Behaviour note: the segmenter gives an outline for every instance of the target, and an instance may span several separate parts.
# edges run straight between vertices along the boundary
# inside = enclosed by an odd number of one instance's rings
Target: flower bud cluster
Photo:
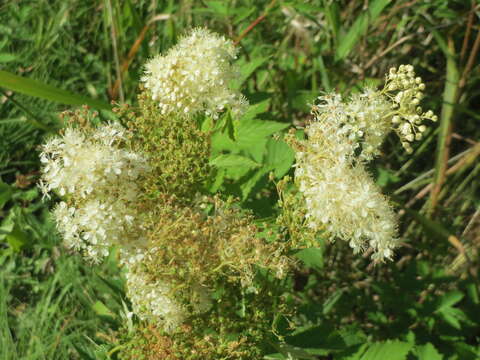
[[[123,244],[127,239],[130,245],[137,241],[141,242],[141,232],[138,226],[138,215],[133,205],[136,200],[139,190],[135,180],[149,169],[145,159],[138,154],[126,150],[121,147],[126,135],[125,131],[119,124],[108,124],[95,128],[66,127],[61,136],[51,138],[42,147],[40,158],[43,165],[40,186],[45,195],[52,191],[65,198],[53,211],[57,226],[67,246],[83,252],[87,257],[97,262],[109,253],[108,248],[113,244]]]
[[[391,123],[402,141],[402,145],[408,153],[412,153],[413,149],[411,143],[422,139],[423,135],[427,128],[423,123],[426,120],[437,121],[438,118],[431,110],[424,112],[421,106],[419,106],[420,102],[424,96],[425,85],[420,77],[416,77],[414,70],[412,65],[401,65],[397,68],[392,67],[386,77],[386,83],[383,92],[392,102],[391,109]]]
[[[243,112],[247,103],[245,98],[238,92],[230,89],[230,82],[238,77],[238,71],[231,61],[236,58],[237,51],[232,42],[204,28],[198,28],[191,31],[189,35],[181,39],[177,45],[172,48],[164,55],[160,55],[150,60],[146,65],[145,76],[141,77],[146,87],[151,93],[153,100],[157,101],[162,115],[174,114],[182,116],[190,116],[202,112],[215,118],[226,108],[230,107],[234,113],[239,114]]]

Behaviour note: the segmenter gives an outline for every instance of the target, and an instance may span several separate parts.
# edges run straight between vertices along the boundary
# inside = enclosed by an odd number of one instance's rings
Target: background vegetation
[[[439,124],[431,127],[412,155],[405,154],[394,135],[384,144],[384,155],[370,166],[379,184],[394,200],[401,217],[400,232],[403,244],[393,262],[374,267],[367,256],[353,256],[347,245],[318,239],[318,247],[297,253],[305,266],[291,278],[291,297],[300,305],[293,334],[284,323],[276,326],[288,345],[273,345],[269,359],[324,359],[401,360],[480,359],[480,310],[478,256],[480,241],[479,193],[480,71],[477,54],[480,46],[480,3],[474,0],[267,1],[257,0],[205,1],[117,0],[5,0],[0,5],[0,359],[114,359],[120,342],[115,332],[122,326],[132,326],[128,302],[124,297],[122,275],[113,257],[100,267],[91,267],[63,248],[47,212],[56,199],[42,199],[35,186],[39,167],[37,145],[60,128],[59,112],[87,101],[107,119],[114,115],[107,110],[110,100],[133,103],[144,60],[170,47],[187,28],[204,25],[235,40],[241,47],[242,90],[253,105],[238,129],[238,142],[229,142],[228,137],[213,139],[213,159],[221,169],[211,187],[236,196],[263,221],[269,222],[277,215],[275,184],[267,179],[272,170],[277,180],[288,171],[294,156],[282,141],[270,136],[293,126],[301,127],[309,118],[309,104],[324,91],[353,92],[364,84],[379,85],[389,67],[410,62],[427,85],[425,108],[434,109],[440,119]],[[20,81],[11,73],[48,84],[56,88]]]

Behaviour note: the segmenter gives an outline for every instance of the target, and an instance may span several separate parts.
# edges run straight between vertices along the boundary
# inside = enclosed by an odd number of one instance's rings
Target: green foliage
[[[214,296],[217,300],[208,314],[195,317],[183,325],[182,332],[167,336],[163,335],[160,329],[142,323],[135,332],[124,331],[123,336],[125,336],[124,345],[120,350],[119,358],[125,360],[135,358],[147,360],[208,359],[212,358],[256,360],[261,358],[265,353],[272,349],[271,322],[277,317],[281,318],[288,306],[282,298],[283,286],[278,282],[273,282],[261,274],[256,280],[261,286],[257,292],[240,291],[238,286],[231,284],[217,284]]]
[[[211,162],[217,169],[216,177],[213,181],[213,192],[220,187],[229,188],[234,194],[246,200],[258,183],[266,179],[267,175],[272,171],[278,180],[289,171],[294,160],[294,154],[290,147],[286,144],[280,135],[282,130],[287,128],[288,124],[261,119],[262,114],[266,114],[270,101],[267,99],[251,106],[243,117],[232,123],[233,129],[233,137],[228,126],[218,126],[218,130],[213,132],[212,139]],[[224,117],[221,121],[227,121]]]
[[[309,239],[311,248],[292,251],[298,260],[298,270],[277,289],[266,289],[277,297],[280,287],[286,303],[296,305],[298,312],[288,317],[274,315],[278,304],[258,304],[253,294],[234,293],[236,304],[221,304],[214,316],[195,319],[203,327],[206,322],[212,327],[212,343],[192,344],[187,335],[181,342],[186,349],[198,346],[210,359],[225,358],[227,343],[221,343],[219,332],[232,333],[231,343],[248,335],[261,345],[250,349],[242,343],[238,348],[256,360],[266,353],[265,359],[405,360],[472,360],[480,358],[478,243],[479,165],[475,148],[478,131],[478,68],[474,47],[478,18],[470,29],[467,21],[474,2],[441,0],[428,2],[390,1],[206,1],[111,1],[112,12],[107,11],[107,1],[21,1],[0,4],[0,202],[0,359],[128,359],[129,351],[147,349],[155,360],[170,345],[157,336],[156,330],[124,315],[131,311],[124,295],[121,275],[113,257],[100,267],[88,266],[62,248],[47,212],[54,202],[42,201],[35,187],[39,168],[36,149],[47,133],[58,128],[57,113],[66,106],[50,102],[66,94],[37,84],[42,83],[68,92],[66,105],[79,97],[93,99],[92,106],[103,106],[113,99],[113,86],[120,73],[122,99],[132,104],[120,117],[128,123],[128,111],[138,111],[135,95],[144,60],[171,46],[186,29],[199,24],[239,41],[241,80],[235,86],[244,91],[251,104],[243,118],[235,120],[225,113],[217,122],[199,118],[199,125],[212,133],[211,145],[185,149],[203,159],[194,170],[174,171],[186,155],[183,150],[166,159],[156,148],[146,149],[158,159],[157,181],[193,198],[196,192],[217,192],[241,198],[243,207],[254,212],[268,240],[270,228],[299,242]],[[395,200],[407,216],[401,216],[400,231],[404,243],[393,263],[371,266],[368,260],[353,255],[347,245],[338,242],[333,246],[321,238],[312,239],[297,212],[275,221],[281,209],[275,182],[292,173],[293,153],[284,140],[284,132],[293,125],[301,128],[309,119],[309,104],[323,91],[351,92],[366,82],[376,84],[389,67],[408,62],[415,66],[427,85],[427,108],[443,109],[441,130],[429,129],[410,157],[405,155],[396,141],[388,139],[381,157],[370,167],[386,193],[395,193]],[[160,130],[145,122],[141,135],[175,143],[175,134],[191,130],[185,124],[173,123]],[[424,187],[440,183],[435,212],[428,214]],[[282,201],[302,204],[294,189],[286,189]],[[475,60],[460,89],[455,85],[463,76],[471,53]],[[237,322],[222,323],[219,313],[233,311]],[[464,255],[448,243],[452,235],[463,245]],[[45,100],[15,92],[21,84],[29,95],[38,95],[43,88]],[[243,37],[238,37],[262,14],[264,18]],[[254,310],[262,307],[271,312],[259,314]],[[16,86],[6,82],[23,78]],[[278,338],[265,335],[273,329]],[[139,35],[148,26],[144,39]]]
[[[47,220],[48,214],[46,210],[39,202],[39,193],[38,189],[34,188],[24,191],[20,190],[10,185],[4,183],[0,183],[0,211],[8,209],[5,216],[0,223],[0,241],[5,241],[8,245],[10,250],[17,252],[24,248],[29,248],[37,241],[41,240],[45,233],[42,232],[42,223]]]
[[[0,355],[2,359],[53,359],[78,358],[77,353],[83,354],[83,359],[101,359],[102,348],[104,353],[113,329],[117,328],[123,321],[120,317],[121,311],[121,291],[122,287],[116,263],[113,258],[100,268],[92,269],[79,258],[70,254],[61,254],[61,250],[55,244],[58,240],[53,236],[54,232],[53,223],[44,220],[36,229],[40,233],[43,244],[34,243],[28,251],[23,250],[23,256],[19,256],[14,253],[3,252],[0,256],[0,321],[2,330],[0,336]],[[99,316],[96,303],[101,302],[110,309],[109,314],[116,314],[107,323],[105,317]],[[115,294],[107,283],[116,284]]]
[[[370,3],[367,10],[358,17],[345,35],[340,37],[338,47],[336,48],[335,57],[336,60],[342,60],[351,52],[358,42],[361,36],[365,34],[368,26],[375,22],[384,9],[390,2],[390,0],[375,0]],[[338,21],[332,19],[333,21],[338,22]]]

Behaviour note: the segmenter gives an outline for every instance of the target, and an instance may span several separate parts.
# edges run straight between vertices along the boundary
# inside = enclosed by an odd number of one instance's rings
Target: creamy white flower
[[[54,208],[53,213],[59,231],[63,238],[64,244],[68,247],[81,252],[93,261],[98,262],[103,257],[109,255],[109,249],[112,245],[119,244],[126,248],[143,245],[146,241],[141,236],[141,228],[135,223],[136,211],[130,208],[120,199],[111,198],[111,200],[102,202],[96,199],[88,199],[69,207],[65,202],[61,202]]]
[[[127,295],[132,303],[133,311],[141,320],[148,320],[156,324],[162,325],[165,332],[173,332],[182,324],[186,317],[186,313],[184,309],[172,296],[172,288],[169,284],[159,281],[150,281],[146,275],[142,273],[136,273],[128,271],[126,275],[127,281]]]
[[[42,170],[41,188],[45,195],[54,190],[69,201],[59,203],[53,212],[57,227],[68,247],[79,251],[96,262],[109,253],[108,249],[111,245],[120,244],[126,247],[137,246],[145,241],[142,237],[141,223],[134,203],[138,196],[137,178],[149,169],[145,159],[141,156],[123,149],[119,145],[125,136],[125,131],[119,124],[106,124],[88,132],[68,127],[61,136],[52,138],[42,147],[41,160],[44,166]]]
[[[49,139],[43,146],[40,156],[41,161],[44,165],[42,171],[43,193],[55,191],[62,196],[67,194],[72,196],[85,198],[93,192],[104,193],[117,186],[136,188],[134,181],[142,172],[149,170],[145,160],[139,155],[114,146],[123,139],[125,131],[118,123],[100,126],[88,139],[81,130],[73,128],[66,128],[62,136]]]
[[[396,217],[387,200],[381,193],[361,164],[352,165],[341,160],[326,157],[328,153],[308,145],[308,149],[299,157],[297,153],[296,181],[306,200],[307,216],[310,226],[316,229],[322,229],[326,230],[335,237],[349,242],[355,252],[363,251],[371,247],[374,251],[374,258],[380,260],[392,256],[392,249],[397,245],[396,230]]]
[[[408,153],[412,152],[411,142],[421,139],[427,128],[422,123],[425,118],[436,122],[437,118],[432,111],[423,112],[418,105],[422,97],[425,86],[420,78],[415,76],[412,65],[401,65],[398,69],[392,68],[387,76],[385,87],[379,91],[368,88],[344,101],[339,94],[329,94],[319,98],[320,102],[313,106],[312,113],[316,119],[305,128],[308,139],[298,144],[296,155],[297,162],[295,173],[296,181],[305,198],[309,223],[312,228],[327,230],[335,237],[348,241],[355,251],[362,251],[371,247],[374,251],[373,259],[378,260],[391,257],[398,242],[396,235],[396,217],[389,204],[364,168],[364,164],[379,154],[380,146],[389,132],[395,130]]]
[[[177,45],[172,48],[164,55],[159,55],[149,61],[146,65],[145,76],[141,77],[145,87],[151,91],[152,98],[158,102],[161,113],[167,115],[172,113],[183,116],[189,116],[203,112],[216,118],[226,107],[230,107],[235,114],[239,114],[243,112],[247,104],[246,100],[239,92],[232,89],[230,85],[231,81],[238,78],[238,72],[232,62],[236,57],[237,51],[232,42],[204,28],[198,28],[192,30],[188,35],[181,39]]]
[[[170,333],[176,332],[180,326],[186,319],[190,315],[185,306],[180,303],[175,297],[175,292],[174,287],[164,280],[152,279],[145,272],[129,269],[126,275],[127,281],[127,295],[132,303],[134,313],[142,320],[147,320],[156,324],[162,326],[163,330]],[[212,304],[209,291],[199,286],[192,289],[191,304],[193,308],[193,313],[203,313],[207,311],[211,308]]]
[[[314,229],[327,231],[334,237],[348,242],[355,252],[363,251],[369,248],[374,250],[373,259],[380,260],[391,257],[398,241],[396,235],[396,218],[387,200],[381,193],[364,168],[363,163],[378,153],[380,145],[390,129],[388,122],[384,120],[383,113],[389,109],[388,103],[367,89],[364,93],[354,96],[348,103],[343,103],[339,94],[323,96],[319,105],[315,105],[313,111],[316,119],[305,128],[308,139],[302,142],[300,151],[295,154],[297,160],[295,174],[296,181],[305,198],[309,225]]]

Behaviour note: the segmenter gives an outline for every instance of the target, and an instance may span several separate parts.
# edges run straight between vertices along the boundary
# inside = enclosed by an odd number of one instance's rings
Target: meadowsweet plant
[[[409,65],[392,69],[382,90],[369,88],[345,100],[338,94],[323,95],[311,110],[315,118],[306,128],[306,141],[289,136],[289,142],[296,152],[295,179],[297,190],[286,194],[286,188],[291,184],[289,176],[278,182],[280,214],[275,225],[258,225],[251,212],[244,210],[238,200],[212,192],[208,185],[217,170],[210,160],[212,134],[233,117],[238,123],[249,104],[233,85],[239,74],[233,62],[237,52],[232,41],[199,27],[182,38],[177,45],[147,62],[135,106],[122,104],[113,108],[120,122],[92,125],[100,121],[86,110],[63,114],[68,123],[62,132],[45,143],[40,156],[44,165],[40,185],[45,196],[55,193],[62,199],[52,211],[65,245],[97,263],[115,247],[126,278],[126,292],[137,327],[119,330],[118,358],[178,360],[231,359],[259,360],[271,350],[270,344],[280,341],[274,334],[281,318],[288,324],[294,313],[295,300],[286,295],[287,276],[297,265],[291,254],[301,248],[315,246],[317,232],[323,231],[348,242],[356,252],[372,249],[375,262],[390,258],[398,243],[395,213],[365,168],[365,164],[380,154],[381,144],[391,130],[398,132],[405,150],[411,151],[413,141],[419,140],[426,128],[422,121],[437,119],[430,111],[423,112],[419,105],[425,87]]]
[[[306,216],[310,227],[318,231],[327,231],[331,236],[348,242],[356,253],[370,248],[373,252],[372,257],[376,262],[391,258],[398,243],[396,226],[396,217],[387,199],[375,184],[365,168],[365,164],[379,154],[381,145],[386,136],[393,130],[398,134],[406,151],[412,152],[411,142],[420,139],[427,126],[421,123],[426,119],[436,121],[436,116],[430,111],[424,112],[419,105],[425,87],[420,78],[415,76],[412,65],[401,65],[398,69],[392,68],[386,78],[386,86],[380,90],[367,88],[345,100],[338,94],[328,94],[320,97],[318,103],[312,107],[313,121],[307,125],[305,132],[308,139],[301,141],[290,136],[290,142],[296,151],[295,179],[304,198],[307,211]]]
[[[55,192],[63,199],[52,212],[60,233],[68,246],[97,261],[109,253],[111,246],[117,246],[120,264],[124,267],[126,276],[126,292],[139,323],[137,331],[125,335],[120,356],[125,359],[159,357],[166,359],[205,359],[228,358],[258,359],[262,356],[273,318],[289,311],[280,281],[296,263],[288,255],[292,247],[288,241],[268,242],[262,237],[250,213],[239,206],[238,201],[209,193],[205,187],[213,170],[209,162],[211,133],[200,126],[204,121],[220,121],[221,115],[239,117],[248,104],[242,95],[231,87],[231,82],[238,77],[238,71],[232,63],[237,54],[232,42],[205,29],[194,29],[164,55],[159,55],[146,64],[137,106],[119,105],[114,109],[123,126],[117,124],[91,125],[93,119],[87,111],[65,114],[69,123],[60,135],[49,140],[42,148],[41,160],[44,164],[41,186],[45,194]],[[155,339],[145,345],[145,338]],[[152,331],[157,335],[149,337]]]

